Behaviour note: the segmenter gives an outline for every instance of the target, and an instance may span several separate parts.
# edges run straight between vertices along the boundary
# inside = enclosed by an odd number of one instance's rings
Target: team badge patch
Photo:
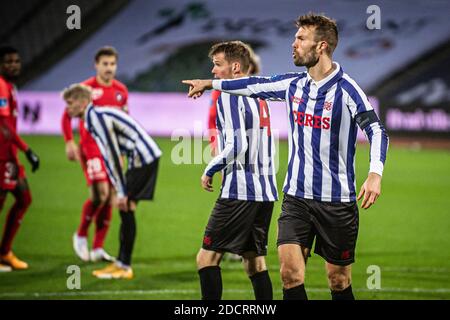
[[[324,102],[323,110],[324,109],[328,111],[330,111],[332,108],[332,103],[330,102]]]
[[[94,88],[96,89],[92,89],[92,99],[95,100],[96,100],[102,97],[103,95],[103,89],[101,88]]]
[[[210,236],[205,236],[204,235],[203,242],[206,246],[210,246],[212,244],[212,240]]]

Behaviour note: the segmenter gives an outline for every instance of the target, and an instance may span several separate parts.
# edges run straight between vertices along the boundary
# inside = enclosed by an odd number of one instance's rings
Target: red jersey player
[[[113,198],[113,189],[109,180],[101,153],[94,139],[85,128],[82,119],[79,124],[80,140],[79,149],[73,139],[71,124],[71,119],[65,111],[62,120],[62,126],[66,147],[66,153],[69,160],[74,161],[80,161],[90,190],[90,198],[83,204],[81,222],[77,231],[73,237],[73,244],[76,254],[84,261],[113,261],[112,257],[105,252],[103,245],[111,221]],[[82,83],[92,88],[93,94],[93,105],[115,107],[127,112],[128,91],[125,85],[115,79],[118,55],[116,50],[111,47],[104,47],[99,49],[95,56],[95,62],[96,76],[88,79]],[[88,249],[87,237],[89,225],[95,219],[96,226],[95,234],[91,253]]]
[[[16,90],[13,84],[19,75],[21,70],[21,63],[19,53],[15,48],[9,47],[2,47],[0,50],[0,213],[2,209],[8,192],[14,196],[15,201],[8,214],[0,246],[0,272],[11,271],[12,269],[19,270],[28,268],[28,264],[18,259],[11,250],[13,240],[20,226],[24,215],[31,203],[31,195],[25,175],[24,167],[20,164],[17,155],[17,149],[26,153],[27,158],[31,163],[33,173],[39,166],[39,159],[26,144],[17,134],[17,116],[18,112],[16,96]]]

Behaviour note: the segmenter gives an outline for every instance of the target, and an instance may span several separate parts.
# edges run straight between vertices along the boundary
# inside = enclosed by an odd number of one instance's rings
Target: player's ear
[[[327,42],[323,41],[321,41],[320,43],[319,41],[318,49],[324,50],[322,51],[325,52],[326,52],[326,50],[328,46]]]
[[[233,62],[232,67],[233,74],[234,73],[239,73],[240,71],[240,63],[238,62]]]

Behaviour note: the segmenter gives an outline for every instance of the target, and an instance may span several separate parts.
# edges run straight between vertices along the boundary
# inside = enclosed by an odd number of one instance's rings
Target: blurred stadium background
[[[0,274],[0,299],[85,299],[198,299],[200,295],[195,260],[205,225],[217,194],[208,194],[200,189],[199,180],[205,164],[175,164],[171,159],[172,150],[179,141],[177,133],[190,133],[206,149],[206,142],[201,139],[207,125],[208,94],[196,101],[188,100],[180,79],[211,77],[207,51],[213,42],[237,39],[251,43],[262,59],[262,75],[295,71],[291,57],[291,45],[295,31],[293,21],[298,15],[311,11],[323,13],[339,21],[340,41],[334,57],[371,97],[391,138],[381,197],[372,209],[360,212],[360,232],[353,281],[356,297],[360,299],[450,299],[450,293],[450,25],[448,1],[367,1],[345,0],[336,1],[204,0],[20,0],[2,2],[0,44],[9,44],[19,48],[23,62],[23,69],[19,84],[19,131],[41,158],[41,169],[35,174],[27,172],[34,200],[15,242],[15,251],[32,265],[28,271]],[[117,78],[126,84],[132,92],[129,99],[130,113],[141,122],[160,145],[164,153],[154,203],[142,203],[138,211],[138,233],[134,258],[135,279],[131,281],[104,281],[93,278],[89,273],[99,265],[81,263],[72,251],[71,237],[78,224],[81,206],[88,193],[79,165],[66,160],[60,126],[64,105],[58,93],[64,87],[94,75],[93,55],[102,45],[113,45],[119,52],[119,68]],[[253,299],[250,283],[239,263],[224,261],[224,299]],[[329,299],[322,259],[314,255],[308,264],[306,285],[311,299]],[[280,191],[286,169],[287,150],[285,108],[272,103],[272,128],[280,134],[278,182]],[[268,260],[277,300],[282,298],[276,251],[276,223],[282,202],[277,202],[272,222]],[[358,188],[365,177],[368,167],[368,148],[362,138],[357,155]],[[81,290],[67,290],[67,266],[78,264],[82,269]],[[66,26],[67,6],[77,4],[81,10],[81,30],[69,30]],[[377,4],[381,10],[381,30],[366,29],[367,6]],[[369,267],[374,265],[381,268],[381,290],[369,290],[366,285]],[[119,218],[115,215],[105,248],[110,252],[117,252]],[[5,211],[0,219],[3,228]]]

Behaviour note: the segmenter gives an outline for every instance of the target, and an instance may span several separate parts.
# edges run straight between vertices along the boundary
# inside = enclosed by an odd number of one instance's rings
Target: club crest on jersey
[[[103,93],[103,89],[101,88],[93,88],[92,91],[92,99],[95,100],[96,100],[102,97]]]
[[[0,108],[6,107],[8,103],[7,98],[0,98]]]
[[[204,236],[203,242],[206,246],[210,246],[212,244],[212,240],[210,236]]]
[[[323,109],[329,111],[332,109],[332,102],[324,102],[324,104]]]
[[[293,96],[291,99],[294,104],[299,104],[303,103],[304,100],[302,100],[304,99],[299,97]]]
[[[119,92],[117,92],[116,95],[116,99],[119,103],[120,102],[123,100],[123,97],[121,93]]]

